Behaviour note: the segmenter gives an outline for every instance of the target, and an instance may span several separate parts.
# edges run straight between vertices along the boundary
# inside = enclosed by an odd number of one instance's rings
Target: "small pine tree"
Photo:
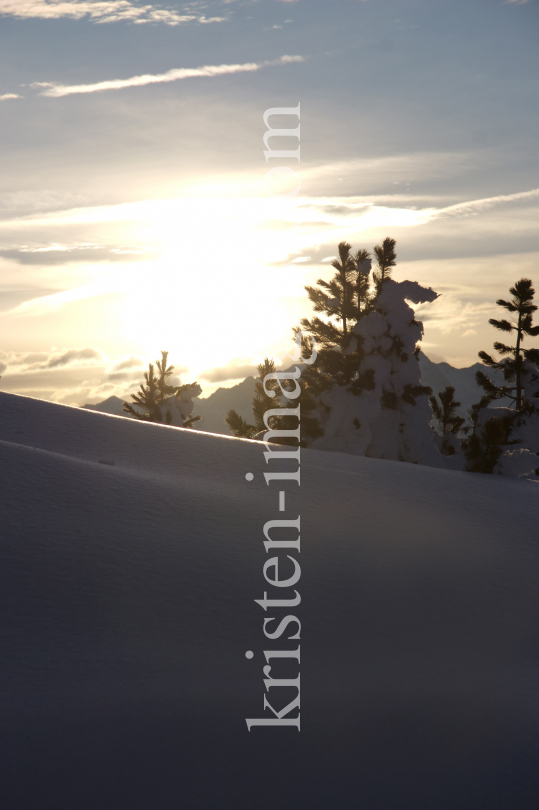
[[[458,434],[462,429],[466,419],[458,415],[458,409],[461,404],[454,399],[455,390],[453,386],[447,386],[445,390],[439,393],[439,402],[435,395],[429,396],[429,402],[436,420],[440,434],[435,441],[441,453],[446,456],[452,456],[461,452],[461,446],[458,438]]]
[[[439,393],[439,403],[435,395],[429,396],[429,401],[435,417],[441,430],[441,435],[444,436],[449,433],[456,435],[460,432],[465,422],[465,418],[458,415],[458,409],[462,404],[454,399],[455,389],[453,386],[447,386],[445,390]]]
[[[462,432],[466,435],[471,434],[471,435],[475,434],[478,424],[481,411],[488,406],[491,400],[485,394],[478,402],[473,404],[467,412],[469,420],[469,424],[462,428]]]
[[[467,460],[466,471],[491,474],[495,466],[507,445],[516,443],[509,440],[512,419],[509,414],[502,417],[494,416],[487,420],[483,426],[477,427],[472,435],[464,440],[462,446]]]
[[[142,413],[134,408],[132,404],[123,401],[123,410],[132,417],[139,420],[151,422],[162,422],[162,416],[159,406],[160,402],[160,394],[158,386],[158,380],[154,373],[154,365],[150,362],[148,372],[144,373],[145,384],[141,382],[139,392],[130,394],[134,404],[143,409]]]
[[[266,411],[281,407],[280,399],[277,393],[279,387],[277,380],[270,380],[264,391],[264,380],[267,375],[275,373],[275,365],[273,361],[266,357],[263,363],[257,365],[258,376],[255,383],[255,391],[252,405],[254,424],[247,423],[234,409],[228,411],[225,421],[229,426],[234,436],[244,438],[252,438],[261,431],[266,431],[263,418]],[[274,415],[268,422],[273,428],[275,422]],[[266,390],[274,392],[274,398],[267,395]]]
[[[507,397],[513,402],[517,411],[521,412],[526,406],[524,390],[526,379],[533,371],[533,365],[539,363],[539,349],[522,349],[522,343],[526,336],[534,337],[539,335],[539,326],[533,327],[533,313],[539,308],[532,303],[535,294],[531,280],[522,278],[509,290],[513,298],[509,301],[500,298],[496,303],[512,314],[513,319],[489,319],[489,323],[499,330],[508,333],[515,333],[515,346],[509,346],[498,341],[494,342],[494,348],[504,359],[496,360],[484,350],[478,353],[484,365],[502,371],[506,385],[497,385],[482,371],[476,371],[476,382],[484,389],[487,398],[491,401]],[[539,395],[534,392],[533,396]]]
[[[148,372],[143,373],[145,382],[140,384],[139,391],[131,395],[133,403],[123,402],[123,410],[135,419],[157,423],[172,424],[173,418],[170,408],[175,403],[171,401],[173,397],[184,404],[184,408],[179,407],[183,427],[192,427],[201,417],[189,417],[187,413],[192,396],[198,396],[201,390],[197,383],[181,385],[177,387],[170,385],[169,381],[175,366],[167,366],[168,358],[168,351],[161,351],[161,360],[155,361],[159,376],[155,376],[154,365],[150,362]],[[142,408],[142,412],[135,409],[134,405]]]
[[[257,366],[258,376],[255,383],[255,394],[252,407],[256,432],[267,431],[264,421],[264,415],[268,410],[282,407],[279,391],[279,384],[277,379],[271,379],[265,384],[264,382],[267,376],[276,373],[275,362],[266,357],[263,363]],[[267,421],[271,428],[276,428],[278,417],[273,416]],[[275,395],[271,398],[266,391],[272,392]]]
[[[264,362],[257,366],[258,376],[255,385],[255,392],[252,405],[254,420],[254,424],[250,424],[231,408],[225,419],[234,436],[244,438],[262,438],[268,429],[264,421],[264,416],[268,410],[300,407],[300,416],[301,446],[323,435],[317,418],[311,413],[317,404],[306,381],[301,381],[299,394],[292,399],[287,399],[286,392],[296,393],[296,387],[293,379],[285,380],[279,386],[279,377],[263,381],[270,375],[276,374],[275,362],[266,357]],[[283,415],[273,415],[266,420],[271,429],[295,430],[298,424],[297,417],[283,413]],[[278,443],[297,446],[297,440],[293,437],[280,437],[273,440]],[[275,392],[273,398],[268,395],[268,391]]]

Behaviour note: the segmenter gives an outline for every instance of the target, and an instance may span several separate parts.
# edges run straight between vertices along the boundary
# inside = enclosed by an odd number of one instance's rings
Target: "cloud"
[[[127,369],[139,368],[145,366],[145,362],[142,358],[131,355],[131,356],[123,360],[116,363],[111,369],[111,373],[114,373],[126,370]]]
[[[108,361],[108,357],[99,349],[90,347],[82,349],[72,349],[58,353],[52,353],[45,362],[37,362],[29,365],[23,370],[28,371],[54,369],[68,366],[93,365],[101,365]]]
[[[92,262],[129,262],[147,260],[155,255],[155,250],[143,247],[136,248],[125,246],[119,246],[113,247],[94,244],[87,244],[67,246],[54,244],[46,247],[33,248],[23,247],[0,249],[0,257],[14,261],[21,265],[54,266],[65,264]]]
[[[436,216],[474,213],[472,212],[486,210],[504,202],[514,202],[522,200],[531,199],[539,197],[539,188],[524,192],[519,192],[508,195],[499,195],[494,197],[479,199],[457,204],[440,209],[436,212]]]
[[[13,99],[21,98],[21,96],[17,94],[9,93],[1,95],[0,96],[0,101],[3,101]]]
[[[507,1],[503,4],[514,4],[521,5],[530,2],[530,0],[505,0]]]
[[[132,355],[115,363],[107,369],[106,378],[106,384],[115,384],[124,383],[124,390],[126,384],[131,384],[141,382],[143,375],[143,369],[147,371],[147,360],[136,356]],[[187,370],[182,367],[180,371]]]
[[[205,371],[198,375],[202,379],[212,383],[243,378],[250,376],[256,376],[258,372],[255,366],[251,364],[243,365],[234,365],[234,360],[232,362],[222,367],[216,367]]]
[[[257,71],[265,67],[305,61],[303,57],[284,55],[278,59],[257,63],[210,65],[193,68],[172,69],[163,74],[148,74],[122,79],[104,81],[92,84],[67,86],[46,82],[37,82],[31,86],[46,88],[40,95],[55,98],[73,94],[82,94],[136,87],[156,83],[163,83],[198,77],[210,77],[228,74]]]
[[[148,4],[141,6],[134,5],[130,0],[71,0],[0,0],[0,16],[10,16],[21,19],[36,18],[49,20],[67,18],[78,20],[86,17],[95,23],[110,23],[124,21],[132,22],[136,24],[157,23],[174,26],[195,21],[202,23],[225,21],[225,18],[212,18],[198,17],[192,14],[181,14],[177,11]]]
[[[48,314],[71,302],[84,300],[112,292],[114,288],[109,285],[101,283],[96,283],[82,286],[47,295],[42,296],[27,300],[7,312],[6,315],[15,316],[39,316]]]
[[[129,392],[138,388],[148,364],[148,359],[132,355],[112,358],[97,347],[73,348],[53,348],[49,351],[20,353],[0,351],[0,373],[2,377],[2,390],[57,402],[80,405],[91,402],[97,403],[112,395],[125,399],[129,397]],[[171,384],[178,386],[181,382],[180,376],[189,370],[184,366],[175,366]]]

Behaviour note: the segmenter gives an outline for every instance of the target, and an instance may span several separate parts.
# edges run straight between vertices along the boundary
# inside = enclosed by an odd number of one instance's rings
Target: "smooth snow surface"
[[[301,451],[301,489],[291,483],[265,485],[261,473],[285,468],[273,460],[266,466],[261,443],[134,421],[9,394],[0,394],[1,545],[0,575],[1,625],[1,810],[426,810],[526,810],[536,806],[538,791],[539,486],[534,482],[456,472],[329,452]],[[263,650],[280,648],[262,635],[262,622],[269,614],[253,601],[272,588],[263,579],[265,520],[302,517],[300,606],[292,610],[301,620],[302,728],[246,728],[245,718],[263,717]],[[278,512],[278,489],[286,489],[286,512]]]

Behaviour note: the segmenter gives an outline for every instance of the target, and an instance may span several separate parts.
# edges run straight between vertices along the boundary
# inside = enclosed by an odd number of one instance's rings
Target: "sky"
[[[253,373],[256,363],[289,347],[293,325],[312,312],[303,286],[332,275],[331,261],[341,240],[370,250],[388,235],[397,240],[396,280],[412,279],[435,289],[441,296],[417,310],[425,328],[423,348],[432,361],[472,366],[480,349],[490,351],[496,334],[487,320],[497,315],[496,303],[520,277],[530,277],[539,288],[539,163],[537,145],[539,117],[539,0],[257,0],[152,3],[127,0],[0,0],[0,389],[79,406],[136,390],[147,365],[167,349],[178,381],[201,383],[204,397]],[[272,128],[301,128],[297,136],[270,138],[271,149],[300,150],[299,157],[264,157],[264,112],[273,107],[298,108],[300,114],[269,118]]]

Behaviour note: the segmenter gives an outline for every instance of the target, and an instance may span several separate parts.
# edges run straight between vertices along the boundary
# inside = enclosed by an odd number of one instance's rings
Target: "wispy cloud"
[[[503,4],[515,4],[519,5],[526,4],[531,1],[529,0],[505,0],[507,1]]]
[[[4,101],[14,99],[21,98],[21,95],[9,93],[7,94],[0,95],[0,101]]]
[[[486,210],[502,203],[509,202],[515,202],[539,197],[539,188],[524,192],[519,192],[508,195],[499,195],[494,197],[486,198],[460,203],[440,209],[436,213],[437,216],[450,215],[464,215],[477,211]]]
[[[171,82],[198,77],[211,77],[236,73],[257,71],[265,67],[305,61],[302,56],[291,56],[285,55],[278,59],[257,63],[210,65],[194,68],[187,68],[173,69],[161,74],[147,74],[123,79],[104,81],[92,84],[68,86],[45,82],[33,83],[33,87],[47,88],[40,95],[57,98],[72,94],[83,94],[142,86],[150,84]]]
[[[111,292],[113,289],[110,284],[100,283],[85,285],[60,292],[35,298],[25,301],[4,314],[11,316],[39,316],[48,314],[57,310],[67,304],[77,301],[81,301]]]
[[[8,248],[0,248],[0,258],[11,260],[19,264],[26,265],[43,266],[90,262],[112,262],[117,263],[147,260],[156,254],[156,249],[148,246],[116,245],[103,245],[87,243],[83,244],[68,245],[53,244],[43,247],[35,247],[19,246]]]
[[[70,18],[76,20],[88,18],[95,23],[108,23],[124,21],[132,22],[136,24],[153,23],[159,23],[174,26],[195,21],[202,23],[225,21],[226,18],[215,17],[210,19],[190,14],[181,14],[175,10],[147,4],[140,6],[136,5],[129,0],[61,0],[0,0],[0,15],[9,16],[21,19],[29,18],[50,19]]]

